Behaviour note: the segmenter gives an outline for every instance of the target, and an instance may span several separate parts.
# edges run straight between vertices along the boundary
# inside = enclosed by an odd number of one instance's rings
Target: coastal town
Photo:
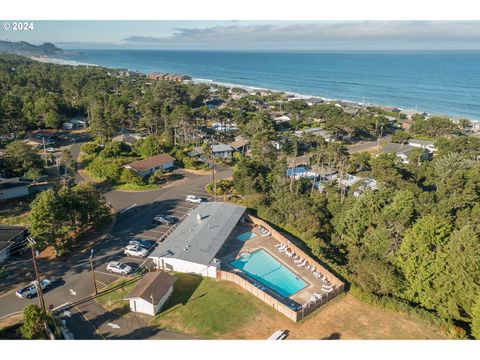
[[[479,237],[480,163],[480,122],[417,110],[299,95],[279,91],[197,82],[187,74],[139,72],[85,65],[69,66],[8,54],[0,54],[0,103],[0,339],[241,339],[462,339],[480,337]],[[351,326],[361,314],[370,314],[362,323]]]

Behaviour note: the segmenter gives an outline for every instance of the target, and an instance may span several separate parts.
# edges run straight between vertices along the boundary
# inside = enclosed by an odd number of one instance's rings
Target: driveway
[[[93,262],[98,288],[103,287],[117,279],[118,275],[108,273],[105,268],[106,264],[113,260],[125,262],[137,268],[148,260],[124,257],[123,249],[131,239],[136,238],[158,242],[168,230],[170,226],[152,224],[153,217],[158,214],[170,214],[182,219],[195,205],[184,202],[186,195],[191,194],[207,198],[211,197],[204,191],[205,185],[211,180],[209,175],[185,174],[185,178],[172,186],[154,191],[146,192],[131,192],[109,191],[104,195],[117,212],[114,225],[107,237],[95,245]],[[71,331],[80,338],[95,338],[101,335],[107,338],[181,338],[183,335],[171,333],[155,328],[149,328],[145,322],[139,322],[138,317],[130,315],[114,321],[127,322],[119,328],[124,332],[115,333],[116,327],[103,331],[113,317],[92,299],[93,281],[88,252],[73,256],[68,262],[54,261],[38,263],[41,275],[53,279],[53,286],[44,294],[46,305],[55,308],[71,307],[71,316],[66,319]],[[12,292],[8,292],[0,298],[0,318],[21,311],[27,304],[38,303],[38,299],[20,299]],[[16,276],[16,282],[11,283],[9,288],[18,288],[28,280],[24,275],[29,270],[33,272],[32,262],[27,259],[9,264],[10,276]],[[217,173],[217,180],[231,176],[231,170],[220,169]],[[0,281],[0,293],[7,286]]]

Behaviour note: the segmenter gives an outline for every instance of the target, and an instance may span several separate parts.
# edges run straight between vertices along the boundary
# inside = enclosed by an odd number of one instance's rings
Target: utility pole
[[[93,255],[94,251],[95,250],[91,249],[91,254],[89,259],[90,261],[91,269],[92,273],[93,281],[94,294],[96,295],[98,294],[96,282],[95,273],[93,263]]]
[[[44,156],[45,166],[48,166],[47,158],[46,156],[46,152],[45,139],[46,138],[42,137],[42,141],[43,145]]]
[[[211,159],[212,175],[212,179],[214,195],[214,202],[216,202],[216,190],[215,173],[215,162],[213,154],[213,151],[211,154]]]
[[[42,311],[43,315],[46,315],[46,309],[45,302],[43,296],[43,291],[41,287],[40,278],[37,261],[36,255],[36,251],[35,247],[36,243],[33,238],[27,236],[27,240],[30,245],[32,252],[32,256],[34,267],[36,279],[36,284],[37,292],[39,300],[40,307]]]

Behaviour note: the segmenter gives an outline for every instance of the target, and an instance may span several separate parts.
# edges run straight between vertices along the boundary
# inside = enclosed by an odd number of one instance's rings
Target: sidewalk
[[[172,332],[148,325],[152,317],[146,315],[130,312],[122,316],[112,312],[107,311],[98,303],[94,299],[74,307],[75,311],[84,319],[89,323],[92,334],[85,334],[85,323],[79,328],[75,322],[69,326],[76,339],[92,338],[93,337],[105,339],[147,339],[168,340],[193,339],[192,337],[182,334]]]

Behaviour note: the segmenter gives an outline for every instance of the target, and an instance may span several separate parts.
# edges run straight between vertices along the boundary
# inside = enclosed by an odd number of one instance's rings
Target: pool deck
[[[251,253],[257,250],[261,249],[265,250],[278,261],[285,266],[308,284],[305,288],[290,296],[289,298],[302,305],[307,304],[314,293],[327,294],[322,289],[323,281],[314,277],[312,272],[303,267],[299,267],[294,263],[294,259],[288,257],[283,253],[279,252],[275,246],[279,242],[271,236],[260,236],[253,226],[243,225],[237,225],[217,256],[221,259],[222,269],[227,271],[231,271],[235,269],[230,263],[237,259],[242,252],[246,252]],[[248,231],[254,232],[257,236],[245,241],[238,240],[235,237]]]

